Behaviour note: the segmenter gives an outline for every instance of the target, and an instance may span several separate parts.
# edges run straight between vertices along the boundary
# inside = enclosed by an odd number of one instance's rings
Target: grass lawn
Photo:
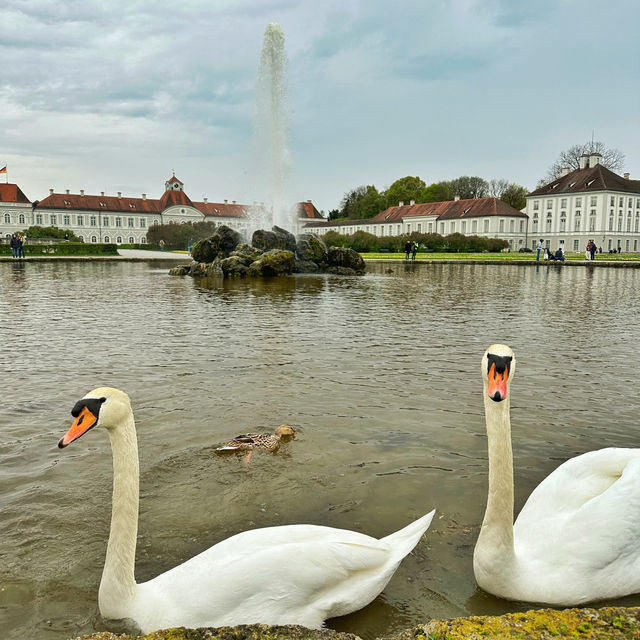
[[[536,261],[536,252],[528,253],[423,253],[417,252],[416,261],[425,260],[489,260],[512,261]],[[636,261],[640,260],[640,254],[612,254],[604,253],[595,255],[595,261]],[[401,260],[405,259],[405,253],[361,253],[362,259],[378,259]],[[584,253],[565,253],[566,260],[585,260]],[[539,261],[543,262],[542,255]]]

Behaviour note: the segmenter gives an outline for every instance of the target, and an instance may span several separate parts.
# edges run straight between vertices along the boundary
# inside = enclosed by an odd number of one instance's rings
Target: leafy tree
[[[513,183],[509,183],[509,184],[499,197],[502,201],[519,210],[523,209],[526,205],[526,196],[528,191],[524,186]]]
[[[422,191],[426,188],[425,182],[417,176],[406,176],[395,181],[385,192],[386,207],[397,206],[401,200],[407,205],[412,200],[419,202]]]
[[[442,182],[434,183],[422,190],[419,201],[424,203],[450,201],[454,199],[451,182],[447,181],[440,181]]]
[[[458,195],[462,199],[470,199],[486,197],[489,191],[489,184],[482,178],[475,176],[462,176],[451,181],[451,187],[455,195]]]
[[[178,224],[172,223],[164,225],[154,225],[150,226],[146,234],[148,243],[157,245],[162,239],[168,249],[187,249],[189,243],[193,243],[213,235],[216,228],[215,222],[209,221],[201,222]]]
[[[332,209],[331,211],[330,209],[328,216],[328,220],[335,220],[339,218],[340,218],[340,210],[338,209]]]
[[[601,163],[613,172],[620,173],[624,167],[625,159],[625,155],[620,150],[606,147],[604,143],[600,141],[590,142],[574,145],[560,153],[557,159],[549,168],[546,174],[540,179],[538,186],[546,185],[561,176],[563,168],[567,168],[571,171],[579,169],[579,160],[581,156],[585,154],[598,153],[602,155]]]
[[[25,229],[21,233],[28,238],[45,238],[66,239],[73,242],[80,242],[80,239],[75,235],[73,231],[66,229],[61,229],[55,226],[45,227],[37,225]]]
[[[341,202],[340,217],[353,220],[371,218],[385,208],[384,199],[373,184],[366,186],[362,185],[345,194]]]

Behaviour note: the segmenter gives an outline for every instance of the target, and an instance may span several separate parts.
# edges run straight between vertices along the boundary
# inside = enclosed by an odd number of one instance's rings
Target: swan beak
[[[505,399],[507,395],[507,383],[509,372],[509,368],[505,367],[501,373],[497,371],[495,362],[491,364],[488,374],[488,394],[491,399],[497,402],[499,402]]]
[[[70,428],[64,436],[59,440],[58,445],[59,448],[63,448],[84,434],[96,424],[98,418],[86,405],[79,414]]]

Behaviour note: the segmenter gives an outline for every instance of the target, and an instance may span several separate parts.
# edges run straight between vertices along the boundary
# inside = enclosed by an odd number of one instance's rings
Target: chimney
[[[117,192],[117,197],[120,198],[122,197],[122,192]]]
[[[628,180],[630,179],[630,174],[631,173],[627,172],[625,173],[624,174],[624,178]]]
[[[567,176],[570,171],[569,167],[563,167],[561,170],[561,176]]]
[[[582,169],[588,168],[589,164],[589,156],[588,154],[584,154],[580,156],[579,161],[579,168]]]
[[[455,202],[456,200],[456,202],[460,200],[460,196],[459,195],[455,195],[454,200]]]
[[[104,197],[105,193],[104,191],[101,191],[101,196]]]
[[[207,204],[208,202],[208,197],[204,197],[203,200],[204,204]]]
[[[399,202],[398,206],[400,207],[404,206],[404,201],[399,201]]]
[[[142,193],[142,199],[145,200],[146,200],[147,193],[146,195],[146,193]]]
[[[54,194],[54,189],[52,188],[49,189],[49,194],[52,195]]]
[[[313,200],[309,199],[305,202],[310,203],[312,203],[312,201]]]
[[[415,205],[415,200],[413,199],[411,199],[409,205],[410,203],[410,207],[411,206]]]
[[[226,199],[224,199],[224,204],[228,204],[228,200]]]
[[[84,193],[84,189],[81,189],[80,192],[80,196],[84,196],[85,195]]]
[[[67,195],[68,194],[70,193],[70,190],[68,189],[65,190]]]
[[[232,204],[236,205],[234,204],[236,204],[236,200],[232,200]]]

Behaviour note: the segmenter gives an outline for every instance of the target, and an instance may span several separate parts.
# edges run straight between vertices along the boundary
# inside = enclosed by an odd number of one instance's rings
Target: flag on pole
[[[5,167],[0,168],[0,174],[6,174],[7,172],[7,165],[3,166]]]

